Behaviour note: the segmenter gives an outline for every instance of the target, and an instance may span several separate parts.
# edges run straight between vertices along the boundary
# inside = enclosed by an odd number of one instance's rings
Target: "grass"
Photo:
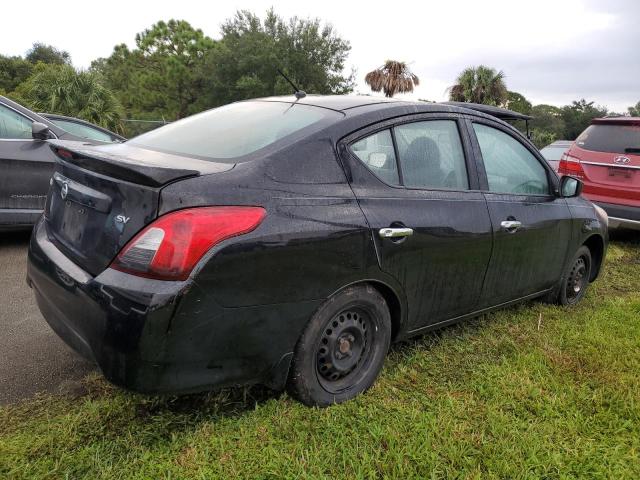
[[[126,393],[108,385],[97,374],[86,379],[86,394],[76,398],[47,396],[0,409],[0,478],[176,479],[181,478],[523,478],[540,479],[591,478],[640,479],[640,236],[629,236],[611,244],[605,270],[581,305],[568,309],[534,303],[498,312],[394,347],[376,384],[368,393],[351,402],[322,410],[306,408],[284,395],[277,396],[260,388],[230,389],[214,394],[179,397],[149,397]]]

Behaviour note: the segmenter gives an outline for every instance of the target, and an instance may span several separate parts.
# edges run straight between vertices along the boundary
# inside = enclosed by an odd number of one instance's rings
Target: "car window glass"
[[[388,184],[399,185],[399,179],[395,154],[391,132],[387,129],[364,138],[352,144],[351,148],[354,153],[371,171]]]
[[[0,138],[5,139],[31,139],[32,137],[31,127],[32,123],[30,120],[16,112],[0,104]]]
[[[106,142],[114,142],[115,140],[108,134],[97,129],[75,122],[66,120],[53,119],[49,120],[68,132],[74,134],[83,138]]]
[[[404,185],[409,187],[422,188],[468,189],[469,187],[464,155],[456,122],[451,120],[434,120],[406,124],[395,127],[395,132],[399,159],[402,172]]]
[[[549,187],[545,169],[542,165],[528,149],[513,137],[497,129],[485,125],[473,123],[473,127],[476,134],[481,151],[487,176],[490,191],[498,193],[527,194],[549,194]]]
[[[265,101],[242,101],[203,112],[166,125],[139,136],[129,141],[132,145],[173,154],[186,155],[207,160],[212,159],[236,163],[236,158],[251,154],[297,132],[308,132],[341,118],[342,114],[328,109],[307,105]]]

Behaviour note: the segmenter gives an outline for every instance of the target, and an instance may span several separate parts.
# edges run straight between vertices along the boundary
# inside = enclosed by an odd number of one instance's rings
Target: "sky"
[[[484,64],[505,72],[508,89],[521,93],[535,104],[544,103],[560,106],[582,98],[621,113],[640,100],[640,0],[467,0],[380,2],[317,0],[312,2],[283,0],[277,2],[256,0],[176,1],[109,0],[101,2],[58,0],[53,9],[50,1],[32,0],[28,2],[11,2],[1,7],[0,53],[6,55],[23,55],[35,41],[47,43],[69,52],[76,67],[87,68],[93,59],[110,55],[115,44],[125,43],[133,47],[135,34],[149,27],[157,21],[173,18],[186,20],[212,38],[220,38],[220,25],[240,8],[262,14],[272,5],[280,16],[317,17],[333,26],[339,35],[350,41],[352,47],[346,68],[356,68],[357,92],[372,93],[364,83],[365,74],[390,59],[405,61],[420,78],[420,85],[409,97],[440,101],[447,100],[447,89],[466,66]]]

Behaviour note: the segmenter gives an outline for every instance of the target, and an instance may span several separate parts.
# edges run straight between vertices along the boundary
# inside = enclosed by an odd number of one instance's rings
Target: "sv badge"
[[[126,224],[130,219],[131,218],[124,215],[117,215],[115,218],[115,222],[119,224],[126,225]]]

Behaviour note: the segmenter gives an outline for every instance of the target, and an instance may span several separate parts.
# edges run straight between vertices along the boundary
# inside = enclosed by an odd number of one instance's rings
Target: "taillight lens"
[[[558,174],[569,175],[574,176],[580,178],[584,178],[584,171],[580,163],[580,159],[572,155],[566,152],[562,155],[558,167]]]
[[[162,216],[139,232],[120,252],[110,266],[114,269],[140,276],[164,280],[185,280],[203,255],[215,245],[229,238],[248,233],[258,227],[267,213],[262,207],[228,206],[192,208],[173,212]]]

